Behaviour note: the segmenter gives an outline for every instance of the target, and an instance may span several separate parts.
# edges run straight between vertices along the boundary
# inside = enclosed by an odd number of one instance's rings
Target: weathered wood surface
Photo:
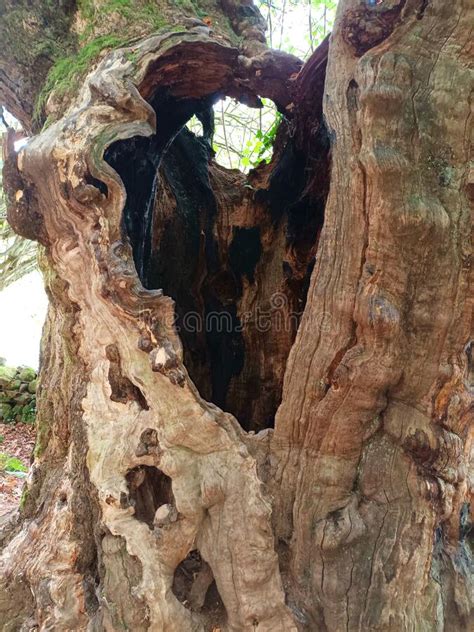
[[[355,0],[342,1],[331,40],[324,96],[325,43],[301,72],[295,59],[266,51],[254,32],[241,51],[207,33],[177,32],[151,37],[109,54],[89,76],[64,117],[33,139],[8,166],[9,219],[16,230],[43,243],[43,264],[51,300],[44,341],[39,421],[40,441],[21,520],[5,536],[0,608],[7,629],[144,630],[276,630],[465,630],[469,622],[468,549],[464,539],[473,399],[470,181],[468,167],[469,92],[473,86],[468,47],[473,10],[463,2],[390,1],[373,8]],[[324,107],[331,144],[331,183],[321,235],[316,221],[311,241],[288,245],[288,214],[276,226],[268,219],[268,203],[241,189],[245,179],[211,165],[209,181],[215,197],[220,263],[228,262],[231,227],[260,226],[263,248],[254,276],[266,289],[257,291],[247,277],[239,310],[288,288],[279,263],[285,262],[303,278],[316,251],[316,260],[302,320],[290,354],[294,331],[273,343],[250,326],[244,332],[249,372],[253,368],[251,350],[278,360],[270,385],[277,394],[287,370],[274,430],[248,434],[230,413],[203,399],[185,368],[186,344],[174,328],[174,302],[158,290],[145,289],[137,274],[130,242],[123,236],[122,217],[127,192],[123,180],[103,157],[112,144],[139,136],[160,139],[160,117],[150,105],[158,88],[166,88],[173,99],[203,99],[218,92],[249,100],[263,95],[291,114],[290,134],[310,176],[305,183],[316,212],[327,191],[328,150],[322,132],[321,111]],[[157,257],[164,243],[159,226],[179,205],[165,169],[155,206],[153,254]],[[259,169],[248,181],[257,190],[271,191],[271,178],[291,141],[281,134],[272,166]],[[238,406],[248,384],[238,378],[229,384],[228,401]],[[220,598],[198,610],[202,592],[214,577]],[[252,422],[261,418],[258,399],[248,398]],[[201,257],[198,271],[207,269],[210,260]],[[205,389],[208,378],[193,367]]]

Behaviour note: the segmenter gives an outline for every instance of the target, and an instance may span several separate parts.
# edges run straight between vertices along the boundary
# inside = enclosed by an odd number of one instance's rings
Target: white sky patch
[[[0,356],[6,359],[7,365],[12,366],[26,365],[37,369],[39,364],[39,344],[43,324],[45,319],[47,306],[47,298],[45,293],[41,276],[38,272],[33,272],[9,286],[0,293]]]
[[[29,139],[26,137],[14,142],[14,148],[16,152],[17,152],[27,144]]]

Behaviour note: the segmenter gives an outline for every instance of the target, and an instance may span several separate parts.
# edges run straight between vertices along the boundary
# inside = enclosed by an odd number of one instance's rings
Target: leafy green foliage
[[[34,425],[36,418],[36,403],[37,402],[33,401],[23,407],[21,414],[22,422],[24,423]]]
[[[226,99],[215,105],[215,133],[213,145],[217,162],[228,168],[236,168],[247,171],[263,161],[269,162],[277,130],[283,118],[276,111],[275,107],[269,100],[263,100],[263,110],[254,110]],[[309,0],[305,2],[298,0],[257,0],[257,5],[267,22],[267,38],[270,46],[294,54],[306,60],[331,30],[335,15],[337,0]],[[192,120],[187,124],[191,130],[198,133],[200,128],[197,120]]]
[[[255,167],[263,161],[268,163],[271,158],[273,146],[279,126],[283,117],[279,112],[276,112],[274,121],[268,130],[264,133],[260,128],[256,133],[254,139],[247,141],[246,145],[243,150],[241,162],[244,167]]]
[[[215,132],[213,142],[213,147],[218,163],[228,168],[241,170],[245,172],[256,166],[263,161],[269,162],[271,158],[274,139],[282,117],[277,111],[275,106],[269,99],[262,99],[263,108],[250,108],[229,98],[217,102],[214,107],[215,123]],[[187,124],[188,128],[198,135],[202,135],[202,125],[194,116]]]
[[[338,0],[277,0],[256,0],[256,3],[267,22],[267,36],[270,47],[286,51],[306,60],[313,51],[332,29]]]
[[[23,423],[33,425],[35,424],[36,416],[36,406],[35,402],[31,402],[25,406],[17,405],[7,411],[3,411],[2,418],[2,423],[8,424]],[[2,409],[0,403],[0,412]]]
[[[8,454],[0,452],[0,471],[13,472],[27,472],[28,468],[23,464],[21,460],[15,457],[9,456]]]

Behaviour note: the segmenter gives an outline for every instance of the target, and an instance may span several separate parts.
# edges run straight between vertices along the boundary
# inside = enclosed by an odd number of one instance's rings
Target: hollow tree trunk
[[[296,58],[265,49],[261,19],[250,3],[229,1],[206,4],[204,24],[165,4],[167,25],[155,36],[137,26],[145,3],[135,3],[136,20],[120,12],[120,25],[141,38],[108,54],[88,76],[78,94],[51,94],[39,115],[54,117],[67,105],[67,113],[7,160],[4,179],[9,197],[9,220],[17,231],[42,243],[42,263],[50,304],[43,341],[36,456],[19,515],[4,524],[0,616],[4,630],[328,630],[465,630],[469,620],[468,475],[473,388],[470,257],[472,176],[467,169],[470,75],[467,51],[473,11],[464,1],[391,0],[377,5],[351,0],[340,3],[334,33],[301,69]],[[256,107],[261,96],[272,99],[287,119],[280,128],[272,161],[247,176],[215,165],[212,155],[212,103],[225,94]],[[31,102],[27,108],[1,84],[3,100],[33,129]],[[65,22],[91,36],[74,7],[62,2]],[[203,136],[198,138],[182,126],[195,113],[203,122]],[[21,78],[26,63],[11,53],[5,62]],[[115,19],[94,22],[92,30],[117,27]]]

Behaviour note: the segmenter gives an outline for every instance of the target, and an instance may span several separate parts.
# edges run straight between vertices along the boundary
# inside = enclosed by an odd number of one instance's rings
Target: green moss
[[[47,7],[43,8],[41,14],[35,16],[40,25],[44,26],[40,37],[32,38],[28,30],[28,25],[31,20],[31,11],[26,7],[19,7],[3,14],[0,32],[2,44],[6,56],[11,56],[26,63],[34,64],[37,59],[42,57],[52,59],[63,51],[65,43],[58,36],[58,29],[62,27],[64,31],[66,27],[66,22],[61,22],[58,16],[56,24]]]
[[[206,17],[209,13],[201,8],[196,0],[173,0],[174,4],[178,7],[180,7],[183,11],[194,14],[200,18]]]
[[[0,41],[2,45],[2,56],[7,64],[13,64],[30,70],[25,85],[27,96],[36,95],[40,92],[41,87],[49,68],[53,64],[55,59],[69,55],[76,47],[76,35],[69,30],[75,13],[75,2],[60,3],[49,0],[33,3],[29,0],[15,0],[15,2],[1,3],[0,36]]]
[[[129,38],[111,34],[101,35],[87,42],[97,26],[102,25],[105,16],[115,13],[123,17],[126,21],[135,25],[143,24],[146,31],[154,31],[168,26],[163,18],[156,2],[148,1],[141,5],[131,0],[108,0],[101,8],[96,8],[91,0],[78,0],[77,6],[82,18],[87,24],[79,39],[81,43],[85,42],[76,54],[61,55],[56,51],[51,51],[55,61],[48,74],[36,101],[34,112],[34,118],[38,123],[42,116],[47,99],[52,92],[59,96],[73,92],[79,88],[80,81],[103,50],[115,48],[125,45]],[[52,120],[48,118],[44,126],[51,124]]]
[[[87,22],[87,26],[81,36],[81,40],[87,39],[93,32],[97,24],[103,21],[104,16],[115,13],[123,17],[127,22],[139,25],[141,23],[145,24],[147,31],[156,30],[165,26],[167,22],[163,19],[158,3],[149,1],[140,4],[131,0],[109,0],[102,6],[96,9],[90,0],[81,0],[78,6],[83,18]]]
[[[23,510],[25,506],[29,495],[29,491],[28,486],[24,486],[19,505],[20,510]]]
[[[36,425],[36,438],[34,450],[34,457],[39,458],[44,452],[48,444],[51,431],[51,424],[43,414],[42,418],[38,417]]]
[[[126,51],[125,56],[130,63],[135,64],[138,58],[138,51]]]
[[[126,44],[126,39],[114,35],[105,35],[96,38],[86,44],[79,50],[77,54],[58,59],[51,68],[44,83],[35,105],[34,118],[38,121],[41,117],[44,107],[49,96],[53,91],[59,96],[73,92],[79,88],[81,78],[90,70],[91,65],[98,57],[103,50],[115,48]]]
[[[109,0],[104,6],[103,10],[106,12],[116,11],[119,12],[128,12],[129,9],[133,8],[133,3],[129,0]]]
[[[137,23],[143,22],[151,26],[155,30],[166,26],[166,22],[163,18],[156,2],[147,2],[140,6],[130,0],[110,0],[101,8],[100,13],[104,14],[117,13],[123,17],[128,21],[133,21]]]
[[[88,22],[92,21],[94,19],[94,15],[95,9],[92,0],[77,0],[77,6],[84,20]]]
[[[44,123],[41,131],[45,131],[48,127],[54,123],[54,117],[50,115],[49,114]]]
[[[27,367],[23,367],[20,371],[18,377],[19,381],[30,382],[36,379],[37,375],[36,371],[34,369]]]
[[[54,62],[47,75],[36,100],[33,117],[35,123],[38,125],[44,121],[44,109],[49,96],[53,93],[59,97],[76,92],[79,88],[80,83],[102,51],[123,46],[135,37],[162,31],[183,31],[184,27],[168,23],[163,15],[163,4],[154,0],[108,0],[98,7],[90,0],[78,0],[76,5],[85,26],[79,38],[57,47],[54,37],[42,42],[41,46],[48,51],[48,55]],[[209,14],[207,7],[215,7],[215,2],[203,0],[168,0],[167,4],[171,3],[180,8],[182,13],[194,14],[203,17]],[[119,15],[131,29],[123,28],[127,36],[120,36],[116,34],[120,26],[111,14]],[[137,54],[129,51],[126,58],[134,64],[137,59]],[[94,33],[100,29],[102,33],[109,28],[114,32],[94,37]],[[43,130],[50,125],[56,117],[49,117],[44,124]]]

